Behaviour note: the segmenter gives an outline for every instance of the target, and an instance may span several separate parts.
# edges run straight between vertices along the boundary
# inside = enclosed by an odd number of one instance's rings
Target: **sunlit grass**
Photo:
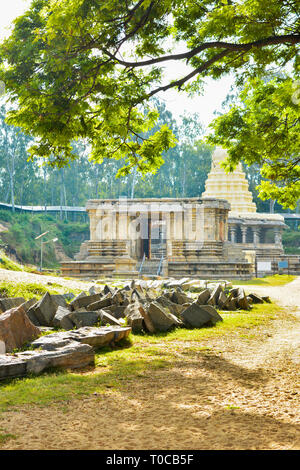
[[[276,274],[272,276],[268,276],[261,278],[254,278],[250,280],[246,281],[242,281],[236,280],[232,281],[232,285],[245,285],[249,286],[253,285],[272,286],[281,286],[293,281],[297,278],[297,276],[282,274],[283,275],[277,274]]]
[[[178,328],[166,333],[152,334],[131,334],[129,340],[124,341],[114,348],[107,347],[98,351],[95,358],[95,367],[91,367],[78,371],[54,371],[35,376],[0,382],[0,411],[27,405],[45,406],[53,402],[63,402],[95,393],[104,393],[108,390],[118,391],[123,387],[136,381],[155,370],[162,369],[172,369],[184,355],[185,360],[193,359],[197,354],[208,354],[211,350],[211,345],[207,343],[207,339],[234,334],[240,336],[241,340],[248,338],[249,334],[255,336],[255,328],[267,324],[282,314],[282,310],[274,304],[256,305],[250,312],[220,312],[224,320],[209,328],[189,329]]]

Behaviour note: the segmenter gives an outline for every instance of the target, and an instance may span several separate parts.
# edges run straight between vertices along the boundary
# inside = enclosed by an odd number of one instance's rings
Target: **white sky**
[[[160,98],[164,100],[168,109],[171,111],[175,118],[177,118],[186,111],[189,113],[199,113],[201,121],[206,127],[214,117],[214,111],[221,111],[221,104],[228,94],[233,83],[233,78],[229,76],[218,81],[210,79],[206,79],[206,85],[203,96],[196,96],[192,98],[188,98],[187,94],[183,93],[179,93],[175,90],[170,90],[160,95]],[[0,40],[7,36],[12,25],[12,21],[23,13],[30,6],[31,0],[0,0],[1,9],[0,12]],[[168,72],[167,76],[173,79],[180,78],[184,73],[185,66],[180,64],[183,72],[178,77],[178,71],[179,65],[176,61],[168,63]]]

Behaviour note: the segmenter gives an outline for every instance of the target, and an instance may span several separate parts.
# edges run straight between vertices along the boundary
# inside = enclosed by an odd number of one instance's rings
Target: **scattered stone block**
[[[120,322],[113,316],[109,313],[104,310],[100,310],[99,312],[99,316],[101,323],[102,326],[104,326],[108,324],[111,325],[121,326]]]
[[[33,340],[38,337],[41,333],[40,329],[31,323],[24,309],[20,306],[15,308],[11,309],[0,315],[0,341],[5,344],[5,352],[11,352],[15,349],[21,348],[25,344]]]
[[[104,297],[96,301],[89,304],[87,304],[87,310],[97,310],[102,309],[111,305],[112,305],[112,295],[109,293]]]
[[[36,326],[41,326],[35,314],[35,308],[37,304],[37,303],[30,307],[26,313],[26,314],[32,323]]]
[[[203,305],[202,308],[208,312],[212,316],[211,323],[213,325],[220,321],[223,321],[223,318],[219,314],[215,308],[209,305]]]
[[[221,292],[218,299],[217,300],[217,305],[219,309],[223,309],[226,306],[228,299],[226,295],[222,290]]]
[[[109,313],[117,319],[124,318],[125,318],[125,315],[126,305],[119,306],[117,305],[112,305],[101,309]]]
[[[179,304],[172,302],[169,298],[164,295],[163,295],[156,298],[156,302],[160,303],[163,307],[167,308],[170,312],[178,317],[179,317],[181,312],[185,309],[185,304]]]
[[[20,305],[23,306],[21,307],[25,310],[26,314],[30,308],[31,309],[38,301],[36,298],[31,298],[30,300],[26,301]]]
[[[65,297],[63,295],[57,294],[53,295],[52,293],[51,297],[52,301],[57,305],[58,308],[60,306],[66,308],[68,307]]]
[[[24,298],[22,297],[15,297],[11,298],[1,298],[0,301],[0,313],[2,313],[13,308],[17,307],[26,302]]]
[[[130,304],[127,306],[125,311],[125,315],[128,321],[128,325],[131,327],[133,332],[140,332],[143,328],[144,320],[143,322],[143,317],[139,309],[140,305],[138,302],[133,302],[135,303]]]
[[[256,304],[263,304],[264,302],[263,298],[259,296],[256,294],[250,293],[249,296],[251,298],[253,303]]]
[[[213,321],[212,314],[201,306],[195,302],[188,306],[180,315],[181,320],[187,328],[200,328],[208,324]]]
[[[53,321],[53,325],[58,328],[62,328],[66,330],[68,330],[73,329],[75,325],[73,322],[70,318],[71,313],[69,309],[59,306],[54,317]]]
[[[199,295],[196,302],[197,304],[202,305],[206,304],[209,299],[211,295],[211,293],[209,289],[204,289]]]
[[[76,328],[79,328],[87,326],[95,326],[100,320],[100,312],[98,311],[75,311],[71,313],[70,314],[68,318],[75,324]]]
[[[52,326],[52,322],[56,312],[58,306],[57,305],[52,299],[48,291],[36,305],[34,308],[34,314],[38,321],[41,326]]]
[[[192,299],[185,294],[177,291],[174,291],[171,297],[171,301],[178,304],[192,303],[193,301],[193,299]]]
[[[223,292],[222,286],[221,284],[217,284],[215,288],[213,290],[210,297],[207,302],[207,304],[212,306],[216,306],[221,293],[222,292]]]
[[[102,296],[101,294],[95,294],[93,295],[88,295],[90,296],[84,295],[86,296],[78,296],[70,302],[70,304],[72,308],[72,310],[76,310],[83,307],[86,307],[93,303],[100,301]]]
[[[26,368],[26,360],[14,356],[4,355],[0,355],[0,380],[26,376],[27,371]]]
[[[162,305],[155,301],[154,301],[149,304],[148,309],[146,309],[149,316],[154,327],[158,331],[167,331],[175,326],[181,326],[181,321],[179,321],[177,317],[169,312]]]
[[[26,373],[39,374],[49,368],[55,368],[72,369],[81,368],[94,363],[94,352],[92,347],[87,344],[82,344],[76,341],[69,341],[67,344],[51,351],[47,350],[39,351],[26,351],[23,353],[18,354],[18,358],[26,360]]]

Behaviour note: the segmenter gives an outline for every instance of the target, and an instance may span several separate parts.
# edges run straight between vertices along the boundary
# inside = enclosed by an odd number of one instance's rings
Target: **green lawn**
[[[189,330],[178,328],[167,333],[155,334],[131,334],[130,339],[114,348],[101,349],[96,355],[95,368],[88,368],[84,371],[71,372],[67,371],[54,371],[35,376],[0,382],[0,412],[27,404],[45,406],[53,402],[59,402],[63,405],[66,401],[95,393],[104,393],[107,389],[119,390],[126,384],[135,382],[152,370],[163,368],[171,368],[175,366],[177,361],[182,360],[182,353],[187,361],[195,359],[201,354],[209,354],[211,349],[209,339],[227,335],[236,335],[243,341],[251,339],[255,333],[255,328],[265,325],[270,322],[281,314],[282,309],[274,304],[257,305],[249,312],[240,311],[236,312],[221,313],[224,320],[213,327]],[[177,355],[181,355],[180,360]]]
[[[290,282],[291,282],[297,278],[297,276],[289,275],[284,275],[276,274],[272,276],[268,276],[261,278],[256,278],[246,281],[240,281],[236,280],[232,281],[232,285],[249,285],[249,286],[253,285],[274,286],[279,286],[284,285]]]

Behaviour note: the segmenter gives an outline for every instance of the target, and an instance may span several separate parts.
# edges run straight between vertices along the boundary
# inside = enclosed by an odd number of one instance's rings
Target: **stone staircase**
[[[139,273],[142,277],[142,275],[151,276],[157,276],[157,273],[160,262],[160,259],[156,258],[148,260],[149,259],[145,259],[143,263],[141,272]],[[141,262],[140,260],[137,264],[137,268],[136,266],[137,271],[139,271],[141,266]]]

